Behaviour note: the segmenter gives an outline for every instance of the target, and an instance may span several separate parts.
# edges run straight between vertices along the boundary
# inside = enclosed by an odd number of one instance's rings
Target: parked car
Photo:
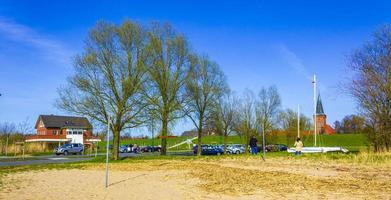
[[[79,143],[67,143],[60,147],[55,149],[54,151],[56,155],[60,155],[61,154],[65,155],[72,154],[82,154],[84,150],[84,145]]]
[[[287,145],[281,144],[270,144],[266,146],[266,151],[269,152],[283,151],[287,151],[288,148]]]
[[[220,155],[224,154],[224,150],[221,147],[213,145],[201,145],[201,155]],[[195,154],[199,153],[198,152],[198,147],[196,144],[193,148],[194,155]]]
[[[227,145],[226,152],[228,154],[240,154],[245,152],[245,147],[241,144],[229,144],[231,145]]]
[[[159,152],[161,151],[161,147],[159,146],[145,146],[141,148],[141,152]]]
[[[161,147],[159,146],[153,146],[153,151],[156,152],[161,152]]]
[[[119,152],[122,153],[126,153],[130,152],[130,149],[128,145],[121,145],[119,148]]]
[[[128,152],[135,153],[140,153],[141,152],[141,148],[136,144],[132,145],[131,144],[130,151]]]
[[[287,151],[288,148],[287,145],[281,144],[272,144],[274,145],[269,145],[268,144],[269,148],[267,146],[267,150],[270,151]]]

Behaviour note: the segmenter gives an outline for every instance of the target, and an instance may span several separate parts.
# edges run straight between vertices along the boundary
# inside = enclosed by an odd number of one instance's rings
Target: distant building
[[[181,135],[181,136],[188,137],[197,137],[198,135],[198,131],[196,130],[190,130],[188,131],[184,131]],[[209,136],[216,135],[216,132],[212,130],[208,129],[206,130],[204,130],[202,134],[202,136]]]
[[[87,144],[92,144],[92,142],[97,142],[101,140],[97,137],[92,136],[92,126],[86,117],[81,117],[68,116],[46,115],[40,115],[37,120],[35,128],[38,134],[26,137],[26,142],[34,142],[55,143],[59,145],[67,142]]]
[[[320,134],[334,134],[335,132],[335,130],[329,125],[327,123],[326,118],[327,120],[327,116],[324,112],[324,111],[320,95],[319,95],[317,99],[316,112],[316,120],[317,133]]]

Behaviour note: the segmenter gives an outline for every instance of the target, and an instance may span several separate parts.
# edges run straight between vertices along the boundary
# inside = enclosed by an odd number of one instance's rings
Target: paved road
[[[51,158],[41,159],[27,160],[9,161],[1,161],[0,163],[0,167],[11,166],[31,165],[42,164],[61,163],[73,162],[77,162],[90,160],[93,158],[91,157],[68,157],[64,157],[60,158]]]
[[[25,160],[21,160],[19,157],[16,161],[13,157],[1,157],[0,160],[0,167],[11,166],[31,165],[44,164],[60,163],[77,162],[92,160],[95,156],[85,155],[70,155],[66,156],[48,155],[44,155],[42,156],[36,156],[28,157],[27,156]],[[134,157],[147,156],[160,155],[159,151],[153,153],[141,153],[137,154],[133,153],[120,153],[120,157],[122,158],[127,157]],[[192,152],[169,152],[168,155],[175,156],[189,156],[193,155]],[[102,156],[107,155],[104,153],[99,153],[98,156]]]

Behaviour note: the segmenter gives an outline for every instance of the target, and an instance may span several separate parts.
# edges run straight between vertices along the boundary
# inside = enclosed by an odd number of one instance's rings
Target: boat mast
[[[312,84],[313,82],[313,89],[314,97],[313,95],[314,111],[314,146],[317,146],[317,127],[316,123],[317,125],[316,108],[316,75],[314,74],[313,80]]]
[[[300,138],[300,105],[298,105],[298,110],[297,119],[298,117],[297,121],[297,125],[298,129],[297,127],[298,136],[296,137]]]

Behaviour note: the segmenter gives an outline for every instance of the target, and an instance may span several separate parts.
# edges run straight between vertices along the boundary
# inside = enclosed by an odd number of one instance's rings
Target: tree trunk
[[[226,148],[227,145],[227,141],[228,137],[226,130],[224,133],[224,153],[225,155],[227,148],[226,150],[227,146]]]
[[[118,160],[119,156],[119,152],[120,136],[120,132],[117,126],[115,126],[113,132],[113,146],[112,153],[114,160]]]
[[[198,136],[198,142],[197,151],[197,155],[200,156],[202,152],[202,146],[201,148],[202,142],[202,136],[203,124],[202,126],[203,119],[201,116],[199,120]]]
[[[7,156],[8,152],[8,146],[9,138],[7,135],[6,141],[5,152],[5,156]]]
[[[167,119],[163,119],[162,122],[162,130],[161,137],[162,135],[161,142],[161,155],[166,155],[167,151],[167,137],[166,139],[168,132],[168,123]]]

